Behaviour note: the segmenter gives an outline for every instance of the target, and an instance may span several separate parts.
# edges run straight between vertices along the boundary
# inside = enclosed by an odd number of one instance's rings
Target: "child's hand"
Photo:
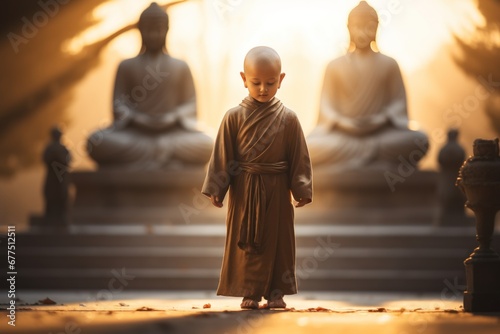
[[[297,202],[296,201],[294,206],[298,208],[298,207],[302,207],[311,202],[311,199],[305,198],[300,198]]]
[[[211,195],[210,200],[211,198],[211,203],[216,207],[220,208],[223,207],[223,203],[220,200],[218,196]]]

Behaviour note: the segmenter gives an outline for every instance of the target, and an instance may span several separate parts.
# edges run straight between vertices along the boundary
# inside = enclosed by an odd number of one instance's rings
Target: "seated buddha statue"
[[[330,62],[326,69],[321,95],[319,119],[316,127],[307,138],[313,166],[340,170],[366,168],[387,168],[398,165],[402,158],[416,164],[426,154],[428,147],[428,138],[423,132],[411,130],[408,126],[407,99],[404,85],[398,64],[394,59],[372,49],[375,42],[378,25],[378,16],[375,10],[363,0],[348,15],[348,28],[352,47],[346,54]]]
[[[167,14],[157,3],[153,3],[140,15],[138,26],[142,40],[142,49],[136,57],[122,61],[119,66],[116,74],[113,97],[113,123],[107,128],[96,131],[89,137],[87,146],[90,157],[98,163],[99,169],[108,167],[138,170],[162,169],[190,165],[202,165],[208,162],[213,144],[212,139],[196,129],[196,95],[192,76],[189,67],[184,61],[171,57],[165,50],[166,38],[169,27],[169,19]]]

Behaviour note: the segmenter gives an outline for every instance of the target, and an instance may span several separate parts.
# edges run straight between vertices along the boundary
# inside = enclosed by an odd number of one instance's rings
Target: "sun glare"
[[[398,61],[402,69],[407,73],[417,70],[428,62],[440,48],[452,41],[452,34],[456,33],[462,36],[473,31],[475,24],[481,24],[482,19],[477,10],[473,1],[464,1],[444,0],[438,1],[422,0],[420,1],[400,1],[400,7],[393,11],[393,15],[389,16],[385,15],[381,17],[378,40],[378,44],[382,52],[392,56]]]
[[[120,0],[114,1],[106,2],[98,6],[92,13],[92,20],[96,21],[97,23],[65,43],[62,51],[72,55],[78,54],[86,46],[99,41],[105,38],[131,23],[137,22],[138,14],[152,1],[146,0]],[[129,54],[129,46],[135,44],[134,40],[137,39],[127,33],[127,42],[121,42],[117,45],[125,49],[124,53]]]
[[[297,111],[306,132],[314,126],[318,108],[319,95],[325,66],[332,59],[346,52],[349,42],[346,24],[349,12],[360,0],[345,0],[341,1],[321,0],[308,1],[302,0],[191,0],[171,7],[169,11],[171,26],[167,41],[169,53],[188,62],[195,78],[199,104],[199,118],[212,130],[216,128],[225,111],[239,102],[246,94],[239,75],[245,53],[252,47],[258,45],[269,45],[277,50],[283,61],[283,70],[287,75],[278,96],[291,108]],[[442,46],[452,41],[453,32],[463,32],[469,30],[481,20],[472,0],[463,1],[447,0],[371,0],[370,4],[378,11],[380,23],[377,40],[378,50],[397,59],[404,74],[408,75],[425,65]],[[113,0],[103,4],[94,10],[93,17],[97,23],[65,44],[64,51],[76,55],[86,46],[107,37],[121,28],[137,21],[140,14],[149,4],[151,0]],[[140,35],[134,30],[120,36],[110,43],[109,48],[117,58],[123,59],[135,56],[140,49]]]

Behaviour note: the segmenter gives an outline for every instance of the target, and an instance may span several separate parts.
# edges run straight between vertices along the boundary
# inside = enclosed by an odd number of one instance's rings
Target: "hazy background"
[[[20,229],[27,223],[29,213],[42,213],[42,189],[44,170],[40,160],[41,153],[48,140],[49,127],[57,123],[66,132],[63,141],[73,154],[72,170],[95,169],[85,151],[86,138],[91,131],[110,124],[112,89],[116,68],[121,60],[135,56],[141,47],[138,30],[125,28],[136,22],[141,12],[151,2],[140,0],[10,0],[2,2],[0,53],[1,57],[0,98],[0,225],[16,224]],[[330,60],[344,53],[348,47],[347,14],[359,1],[353,0],[191,0],[169,7],[170,31],[167,37],[167,48],[171,55],[187,61],[191,68],[197,89],[200,125],[210,136],[214,134],[225,111],[239,103],[246,93],[239,76],[244,55],[254,45],[268,45],[276,49],[282,57],[286,78],[277,96],[289,107],[298,113],[306,134],[314,127],[318,111],[319,94],[325,67]],[[446,130],[451,126],[460,128],[460,141],[469,153],[474,138],[495,138],[500,132],[495,116],[499,115],[497,87],[484,86],[478,78],[482,76],[485,82],[500,83],[498,72],[500,4],[495,0],[371,0],[370,4],[377,9],[380,19],[378,45],[381,52],[393,57],[399,62],[407,88],[411,125],[428,133],[432,148],[422,163],[422,169],[436,169],[436,153],[445,141]],[[170,1],[157,1],[164,5]]]

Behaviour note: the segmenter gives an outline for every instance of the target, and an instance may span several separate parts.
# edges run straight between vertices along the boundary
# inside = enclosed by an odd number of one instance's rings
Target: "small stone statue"
[[[495,227],[495,217],[500,209],[500,171],[499,138],[493,140],[476,139],[473,144],[473,155],[466,160],[460,169],[456,184],[464,192],[467,199],[466,206],[473,211],[476,219],[476,237],[479,245],[464,262],[466,273],[467,288],[464,292],[464,312],[500,312],[500,255],[492,248],[492,238]]]
[[[69,203],[68,199],[69,175],[69,165],[71,160],[71,156],[69,151],[61,142],[62,131],[55,126],[50,132],[52,141],[47,146],[43,154],[43,160],[46,166],[46,176],[43,190],[45,202],[45,207],[44,220],[46,225],[64,227],[68,225],[68,209]]]
[[[490,248],[495,226],[495,217],[500,208],[500,171],[499,138],[493,140],[475,139],[473,146],[473,155],[466,160],[460,169],[456,183],[459,188],[464,192],[467,199],[466,206],[474,212],[476,219],[476,223],[477,239],[480,245],[470,256],[470,261],[481,258],[494,258],[500,260],[499,255]]]
[[[153,3],[140,15],[138,26],[142,39],[142,49],[136,57],[122,61],[116,73],[113,101],[113,122],[110,127],[94,132],[88,139],[88,150],[90,157],[98,163],[99,168],[111,167],[123,170],[155,170],[190,165],[203,166],[210,158],[213,142],[210,137],[196,129],[196,95],[192,76],[189,67],[184,61],[171,57],[165,50],[166,37],[169,27],[169,19],[167,13],[157,3]]]
[[[436,224],[441,225],[457,225],[464,224],[467,220],[465,213],[465,196],[461,190],[455,186],[455,182],[458,175],[458,172],[466,157],[465,151],[460,145],[457,140],[459,133],[458,129],[450,129],[448,132],[448,141],[440,150],[438,156],[438,161],[440,169],[438,177],[437,194],[439,206],[436,220]]]
[[[408,125],[407,102],[405,88],[399,66],[395,60],[373,49],[379,21],[376,11],[364,0],[349,13],[348,26],[351,42],[351,52],[334,60],[328,65],[325,73],[320,103],[320,112],[317,126],[307,139],[313,166],[335,170],[357,169],[368,167],[383,169],[400,164],[402,159],[408,160],[415,164],[425,155],[428,149],[428,139],[424,132],[409,130]]]

